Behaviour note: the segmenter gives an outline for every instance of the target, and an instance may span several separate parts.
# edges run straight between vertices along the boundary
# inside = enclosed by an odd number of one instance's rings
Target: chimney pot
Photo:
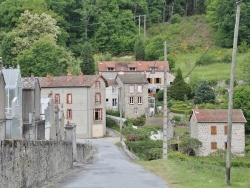
[[[51,82],[51,77],[49,73],[48,72],[46,77],[47,79],[47,84],[50,84]]]
[[[79,83],[83,83],[84,77],[84,75],[81,71],[79,74]]]
[[[34,78],[34,73],[31,73],[31,78]]]
[[[68,71],[67,77],[67,81],[69,81],[72,77],[71,71]]]

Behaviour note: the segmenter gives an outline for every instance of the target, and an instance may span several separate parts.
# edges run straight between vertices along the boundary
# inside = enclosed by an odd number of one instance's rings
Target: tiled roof
[[[98,64],[98,71],[100,72],[104,72],[108,71],[107,67],[113,68],[117,72],[122,71],[127,72],[125,71],[130,71],[129,68],[136,68],[136,71],[144,72],[144,71],[148,72],[152,71],[149,69],[152,67],[156,67],[156,71],[161,72],[165,71],[164,70],[164,61],[142,61],[124,62],[117,62],[103,61],[99,61]],[[167,61],[167,71],[169,71],[169,66]]]
[[[37,78],[33,77],[26,77],[22,78],[22,81],[23,89],[35,89],[37,82],[39,85],[39,80]]]
[[[143,74],[118,74],[117,77],[119,77],[124,84],[148,84],[147,78],[146,80],[145,77]]]
[[[51,87],[51,88],[60,87],[90,87],[98,78],[102,78],[104,81],[106,85],[107,88],[108,86],[108,84],[106,79],[101,75],[86,75],[80,74],[79,76],[75,76],[69,75],[66,76],[50,77],[48,74],[47,77],[39,77],[40,84],[42,88]]]
[[[107,81],[109,86],[113,86],[118,84],[117,83],[115,79],[108,79]]]
[[[228,110],[220,109],[222,110],[205,110],[195,109],[192,114],[195,115],[197,122],[228,122]],[[245,123],[246,121],[246,120],[242,112],[243,111],[239,109],[235,109],[233,110],[232,121],[234,123]]]

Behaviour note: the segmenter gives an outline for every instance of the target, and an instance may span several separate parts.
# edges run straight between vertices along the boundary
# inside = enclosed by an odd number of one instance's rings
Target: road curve
[[[141,166],[131,163],[123,153],[112,143],[103,138],[104,139],[95,139],[91,140],[93,145],[97,148],[98,152],[94,163],[84,167],[84,170],[75,175],[68,180],[55,185],[55,187],[66,188],[166,188],[168,187],[166,183],[156,175],[149,172],[142,168]]]

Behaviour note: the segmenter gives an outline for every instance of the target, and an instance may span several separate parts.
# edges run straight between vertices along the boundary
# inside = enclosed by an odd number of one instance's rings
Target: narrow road
[[[123,153],[114,144],[118,140],[114,138],[102,138],[100,139],[95,139],[91,140],[93,145],[98,148],[98,152],[93,164],[91,164],[84,166],[82,171],[69,178],[66,178],[62,181],[55,185],[55,187],[62,188],[168,188],[167,184],[161,179],[157,176],[147,171],[138,165],[131,163]]]

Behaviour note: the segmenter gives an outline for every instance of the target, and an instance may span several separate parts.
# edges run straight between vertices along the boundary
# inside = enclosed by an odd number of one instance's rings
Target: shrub
[[[172,159],[178,159],[184,161],[188,160],[188,155],[184,154],[180,152],[170,152],[168,155],[169,158]]]
[[[224,158],[226,155],[226,150],[221,149],[217,149],[216,151],[209,154],[210,157],[220,157]]]
[[[241,42],[241,43],[238,47],[238,52],[241,53],[247,53],[249,48],[249,47],[246,41],[245,41]]]
[[[232,59],[232,55],[227,53],[228,54],[226,54],[221,58],[220,62],[223,63],[231,63]]]
[[[181,117],[179,116],[175,116],[171,119],[178,122],[181,121]]]
[[[170,19],[170,23],[173,24],[177,23],[181,23],[182,19],[180,15],[178,14],[174,14]]]
[[[148,150],[147,155],[148,160],[152,160],[161,159],[162,157],[163,152],[162,148],[152,148]]]
[[[143,126],[145,124],[146,118],[144,117],[137,117],[137,118],[133,120],[133,125],[139,126]]]
[[[206,55],[202,57],[198,60],[196,61],[196,65],[209,65],[213,63],[215,63],[216,59],[215,58],[212,54],[206,54]]]
[[[189,154],[191,151],[196,149],[197,148],[202,146],[202,142],[195,138],[190,137],[190,138],[188,137],[186,138],[184,138],[180,139],[179,147],[179,151],[180,151],[185,154]]]

